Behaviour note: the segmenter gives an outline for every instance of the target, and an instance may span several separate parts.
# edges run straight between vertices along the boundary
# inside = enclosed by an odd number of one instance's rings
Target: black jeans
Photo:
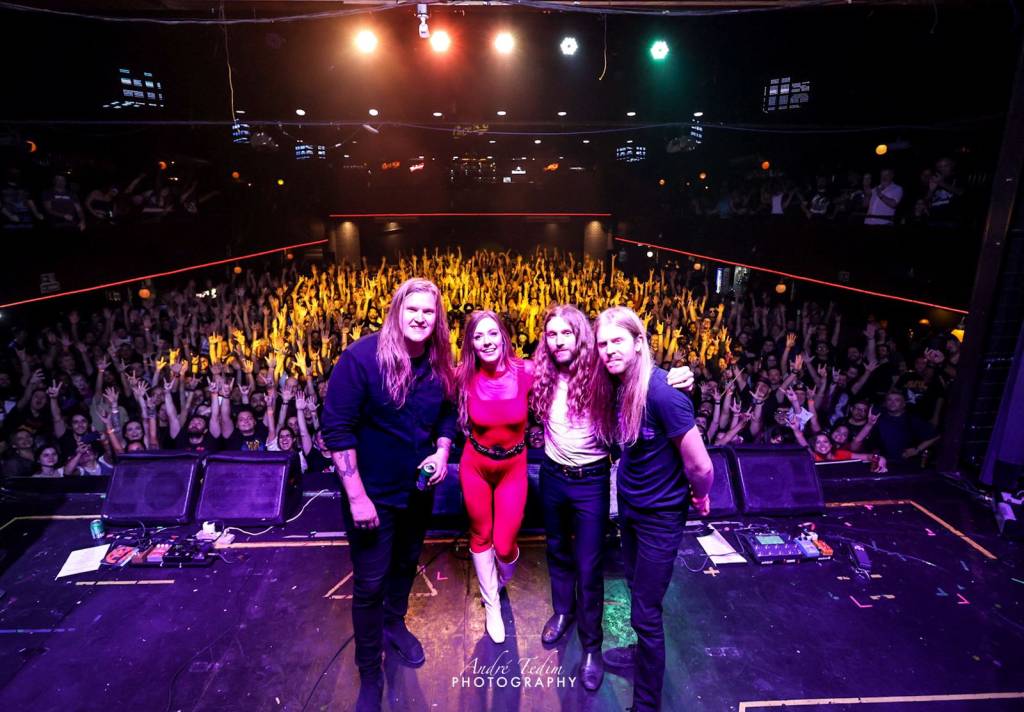
[[[430,488],[425,492],[411,495],[407,509],[376,504],[380,525],[374,530],[355,529],[347,499],[343,497],[343,517],[348,538],[353,571],[353,598],[352,611],[356,664],[361,673],[379,670],[382,661],[384,625],[404,618],[408,609],[408,599],[417,570],[426,530],[432,510],[434,489]]]
[[[546,457],[540,469],[540,486],[547,543],[547,559],[551,583],[552,603],[555,614],[576,614],[579,640],[585,652],[600,651],[603,639],[602,619],[604,594],[603,557],[604,535],[610,509],[610,465],[606,464],[594,474],[581,479],[571,479],[560,472],[557,463]]]
[[[631,593],[631,623],[638,637],[634,674],[634,709],[644,712],[660,708],[665,666],[665,637],[663,623],[663,600],[671,580],[675,561],[686,521],[687,510],[632,510],[620,495],[618,499],[622,551],[626,577]]]

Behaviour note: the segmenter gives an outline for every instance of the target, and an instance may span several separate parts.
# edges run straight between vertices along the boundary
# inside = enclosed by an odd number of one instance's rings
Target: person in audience
[[[868,202],[868,213],[863,223],[867,225],[895,225],[894,217],[902,199],[903,195],[903,188],[893,182],[895,172],[891,169],[887,168],[881,171],[879,184],[870,192]]]

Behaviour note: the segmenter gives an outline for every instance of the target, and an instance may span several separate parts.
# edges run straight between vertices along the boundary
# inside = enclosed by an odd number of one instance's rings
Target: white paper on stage
[[[59,578],[98,570],[104,557],[109,549],[109,543],[98,546],[72,551],[55,578]]]
[[[746,559],[741,555],[735,551],[731,544],[717,531],[714,531],[709,535],[698,537],[696,539],[714,564],[746,563]]]

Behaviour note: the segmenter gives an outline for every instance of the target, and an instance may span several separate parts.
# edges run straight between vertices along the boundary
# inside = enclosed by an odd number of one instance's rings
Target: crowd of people
[[[718,192],[695,190],[691,192],[684,208],[686,214],[729,219],[744,216],[772,216],[780,218],[878,226],[907,225],[927,225],[933,227],[956,227],[966,219],[966,183],[956,170],[956,162],[948,157],[942,157],[915,175],[899,175],[890,167],[876,172],[847,171],[845,177],[822,175],[802,180],[775,172],[761,171],[723,181]]]
[[[3,170],[4,180],[0,193],[0,230],[14,232],[43,228],[83,232],[87,228],[159,219],[174,215],[193,216],[199,212],[202,205],[217,195],[217,191],[201,192],[198,179],[183,181],[179,175],[165,175],[165,163],[151,174],[141,173],[124,182],[105,180],[85,190],[71,178],[72,171],[51,173],[36,184],[26,180],[20,169],[12,167]]]
[[[449,318],[453,356],[458,358],[464,335],[463,316],[480,309],[495,311],[508,328],[517,356],[529,358],[541,337],[543,311],[552,303],[576,304],[591,320],[611,305],[629,306],[644,320],[655,365],[689,367],[697,377],[693,394],[698,426],[708,444],[795,443],[808,447],[817,460],[867,459],[874,468],[926,464],[941,423],[947,389],[956,372],[959,343],[952,335],[932,334],[907,342],[903,330],[881,318],[851,323],[834,303],[792,301],[771,291],[718,295],[709,290],[705,274],[677,264],[634,278],[606,263],[561,253],[462,252],[437,250],[389,262],[299,267],[292,262],[278,270],[250,270],[201,285],[191,282],[142,298],[133,295],[91,313],[71,308],[48,324],[12,326],[11,343],[0,361],[0,396],[4,400],[2,471],[6,477],[108,474],[120,453],[154,448],[296,450],[304,468],[332,469],[319,426],[328,377],[339,354],[362,336],[381,329],[394,287],[415,275],[432,279],[440,288]]]

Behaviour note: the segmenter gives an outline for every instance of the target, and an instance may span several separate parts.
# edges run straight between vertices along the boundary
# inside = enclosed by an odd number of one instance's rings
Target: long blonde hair
[[[510,332],[504,322],[493,310],[475,310],[466,317],[463,333],[460,359],[456,372],[456,380],[458,403],[458,423],[464,433],[468,435],[469,427],[468,400],[473,378],[480,368],[479,359],[473,346],[473,336],[478,324],[485,319],[490,318],[496,323],[502,340],[498,365],[499,369],[514,367],[522,367],[522,363],[516,358],[512,348]]]
[[[530,397],[531,410],[542,423],[547,421],[557,385],[559,374],[557,362],[547,346],[546,329],[549,321],[555,317],[563,318],[575,334],[577,355],[567,369],[568,381],[567,404],[570,419],[585,417],[595,420],[601,418],[600,414],[595,415],[591,412],[594,407],[611,407],[608,403],[596,403],[593,397],[593,385],[598,367],[594,335],[588,318],[577,308],[571,305],[553,305],[546,311],[541,322],[542,333],[533,357],[534,367],[534,383]]]
[[[376,358],[384,379],[385,388],[396,407],[402,408],[413,384],[411,359],[405,341],[402,324],[405,300],[413,293],[428,293],[433,297],[435,309],[435,324],[426,346],[430,364],[432,377],[438,380],[447,399],[454,400],[454,379],[449,330],[446,314],[439,290],[430,280],[413,278],[404,282],[396,289],[380,332]]]
[[[646,403],[653,362],[645,328],[639,317],[630,308],[618,306],[607,309],[598,316],[594,326],[595,335],[603,325],[622,327],[636,340],[641,342],[641,347],[630,367],[617,380],[604,367],[600,368],[601,377],[595,379],[594,400],[602,399],[616,404],[612,412],[596,425],[599,434],[608,441],[626,445],[633,445],[639,436],[646,412]]]

